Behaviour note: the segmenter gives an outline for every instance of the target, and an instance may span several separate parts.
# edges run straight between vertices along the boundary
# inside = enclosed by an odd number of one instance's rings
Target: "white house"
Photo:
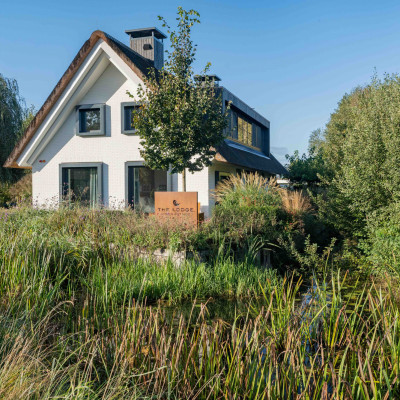
[[[182,191],[182,179],[176,174],[170,174],[166,171],[154,171],[144,167],[139,151],[139,139],[132,125],[131,113],[137,105],[127,93],[136,94],[138,86],[151,67],[161,68],[163,64],[163,40],[167,37],[156,28],[147,28],[126,31],[130,38],[130,48],[102,31],[95,31],[82,47],[42,107],[5,163],[6,168],[32,168],[33,194],[34,205],[41,207],[53,206],[66,198],[71,201],[78,199],[93,204],[100,203],[107,207],[123,207],[130,205],[151,212],[154,206],[154,191]],[[212,166],[194,174],[187,173],[187,191],[197,191],[201,209],[207,217],[214,203],[212,192],[217,182],[232,173],[243,171],[257,171],[268,176],[286,172],[284,168],[270,153],[270,122],[224,88],[220,87],[223,108],[231,100],[231,108],[226,140],[218,150]],[[214,75],[216,85],[220,79]]]

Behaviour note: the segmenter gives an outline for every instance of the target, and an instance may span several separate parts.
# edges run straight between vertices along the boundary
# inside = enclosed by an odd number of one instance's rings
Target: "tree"
[[[196,48],[191,39],[191,32],[194,25],[200,23],[198,12],[193,10],[185,11],[182,7],[178,7],[178,30],[173,32],[163,17],[158,17],[163,23],[163,27],[167,27],[172,50],[167,52],[167,58],[164,67],[161,71],[151,70],[148,77],[144,81],[144,86],[140,85],[137,94],[141,106],[139,110],[134,116],[134,125],[141,139],[141,154],[147,166],[152,169],[168,170],[170,167],[172,173],[183,173],[183,190],[186,191],[186,169],[190,172],[198,171],[210,165],[218,147],[224,138],[223,131],[227,124],[226,119],[226,114],[222,112],[222,102],[213,80],[206,77],[210,67],[209,62],[200,75],[205,78],[201,79],[194,75],[193,64],[195,60]]]
[[[326,204],[320,209],[330,215],[331,221],[340,229],[350,235],[364,236],[365,232],[366,221],[378,210],[383,210],[389,205],[400,201],[400,77],[396,75],[386,75],[381,80],[375,75],[370,84],[354,89],[350,94],[346,94],[339,103],[337,110],[333,113],[326,127],[324,150],[324,158],[327,168],[322,178],[328,189],[326,199]]]
[[[294,182],[303,185],[316,185],[320,183],[319,174],[323,173],[324,168],[323,149],[324,137],[324,133],[320,128],[312,132],[309,140],[308,153],[304,153],[301,157],[297,149],[292,156],[286,155],[288,162],[287,169],[289,173],[288,177]]]
[[[18,84],[15,79],[9,79],[0,74],[0,182],[12,182],[22,176],[23,172],[4,168],[3,165],[9,155],[22,134],[27,121],[31,119],[34,111],[32,107],[29,109],[26,108],[24,99],[20,96]]]

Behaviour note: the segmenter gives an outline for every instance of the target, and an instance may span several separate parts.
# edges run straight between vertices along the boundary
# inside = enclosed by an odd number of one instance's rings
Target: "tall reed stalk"
[[[8,220],[2,217],[0,235],[0,399],[349,399],[395,399],[400,397],[400,341],[399,306],[388,285],[383,289],[372,282],[363,285],[350,282],[346,274],[332,273],[305,290],[302,282],[287,278],[282,281],[273,273],[247,261],[237,264],[223,254],[212,264],[187,263],[177,268],[170,263],[159,265],[133,260],[119,251],[124,247],[117,243],[117,251],[108,245],[115,242],[116,227],[108,227],[109,215],[98,214],[99,221],[89,221],[89,227],[83,228],[76,216],[65,211],[65,216],[53,213],[51,227],[43,226],[43,218],[48,222],[49,214],[33,212],[30,219],[18,214]],[[245,310],[233,309],[234,317],[226,320],[212,317],[208,296],[247,299]],[[167,300],[169,305],[188,299],[193,303],[188,316],[177,307],[166,307],[162,299]]]
[[[345,281],[334,275],[328,282],[317,284],[305,295],[299,297],[300,282],[286,281],[280,286],[265,285],[264,290],[264,305],[260,308],[249,307],[245,314],[238,314],[233,321],[209,320],[207,305],[195,302],[188,318],[177,312],[171,314],[160,304],[154,307],[129,300],[122,305],[112,299],[105,308],[104,297],[88,292],[80,302],[65,302],[38,321],[34,309],[27,311],[15,305],[19,302],[15,297],[11,313],[3,306],[0,334],[0,393],[3,398],[101,398],[110,399],[126,396],[130,398],[185,398],[214,399],[227,398],[266,399],[324,399],[332,398],[355,399],[392,399],[399,395],[399,379],[400,334],[398,305],[393,302],[391,296],[375,287],[365,287],[355,292],[343,288]]]

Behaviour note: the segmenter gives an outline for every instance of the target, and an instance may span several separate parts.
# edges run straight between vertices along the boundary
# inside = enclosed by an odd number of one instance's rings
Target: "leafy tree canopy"
[[[194,74],[193,65],[196,53],[196,48],[191,39],[191,33],[194,25],[200,23],[198,11],[193,10],[187,11],[178,6],[177,30],[173,31],[163,17],[159,17],[167,31],[170,39],[171,51],[166,52],[167,58],[164,67],[161,71],[152,70],[142,86],[138,88],[137,96],[142,105],[139,111],[134,115],[134,125],[141,139],[141,154],[147,166],[154,169],[170,170],[174,173],[183,173],[184,191],[185,189],[185,169],[191,172],[198,171],[211,164],[217,147],[224,139],[224,129],[226,125],[226,116],[222,111],[222,103],[212,78],[203,80]],[[209,70],[211,64],[207,64],[201,74],[204,78]]]
[[[325,205],[321,203],[321,210],[327,214],[333,223],[342,230],[349,233],[363,235],[366,221],[374,212],[400,200],[400,75],[385,75],[381,80],[375,75],[370,84],[354,89],[350,94],[346,94],[339,103],[337,110],[332,114],[325,131],[325,140],[322,146],[326,168],[321,179],[328,189]]]
[[[18,84],[16,80],[7,78],[0,74],[0,182],[10,182],[14,181],[21,176],[22,172],[10,169],[4,168],[3,165],[12,150],[34,115],[34,111],[33,107],[27,109],[24,99],[20,96]]]
[[[319,174],[323,173],[324,165],[323,152],[324,134],[321,128],[313,131],[309,140],[308,154],[304,153],[300,157],[300,153],[296,150],[293,155],[285,155],[288,162],[287,169],[289,173],[288,177],[293,182],[305,185],[312,185],[319,184],[320,182]]]

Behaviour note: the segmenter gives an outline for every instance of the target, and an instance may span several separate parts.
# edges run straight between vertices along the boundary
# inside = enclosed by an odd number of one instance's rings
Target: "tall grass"
[[[311,203],[309,197],[305,195],[302,191],[280,190],[280,197],[281,195],[283,209],[288,213],[292,215],[299,215],[307,213],[311,211],[312,209]]]
[[[130,215],[86,212],[73,213],[65,211],[57,212],[30,212],[25,215],[16,214],[0,217],[0,292],[2,299],[25,298],[28,308],[38,303],[44,310],[60,301],[74,297],[83,292],[89,292],[103,298],[105,303],[114,298],[120,305],[127,297],[152,302],[163,299],[176,303],[187,299],[217,297],[243,297],[258,296],[262,294],[258,283],[270,280],[277,284],[279,279],[275,271],[258,266],[251,256],[239,262],[235,262],[229,256],[222,254],[206,263],[187,261],[178,266],[168,259],[165,263],[156,263],[152,260],[138,257],[139,247],[129,241],[129,231],[124,231],[124,224],[128,221],[135,222]],[[47,305],[49,292],[54,298],[52,305]],[[150,221],[149,230],[154,229],[154,221]],[[138,224],[145,224],[145,220],[139,220]],[[86,220],[86,227],[82,219]]]
[[[399,308],[389,284],[384,290],[370,282],[354,288],[338,272],[315,282],[305,293],[301,281],[281,280],[272,272],[254,265],[252,256],[239,263],[226,256],[222,249],[219,257],[209,264],[189,262],[177,267],[170,262],[160,265],[132,258],[126,250],[130,233],[139,231],[129,226],[134,220],[118,213],[71,211],[49,212],[28,210],[0,216],[0,399],[13,399],[338,399],[394,399],[400,397],[400,339]],[[233,319],[211,318],[207,303],[209,296],[247,299],[247,308],[233,309]],[[162,299],[173,305],[186,299],[193,303],[189,316],[176,308],[166,307]]]
[[[264,247],[273,242],[279,237],[285,225],[281,199],[279,195],[279,188],[276,184],[275,180],[265,178],[257,174],[243,174],[241,175],[232,175],[227,179],[219,183],[215,190],[214,196],[218,204],[214,209],[210,225],[212,229],[220,233],[235,249],[246,247],[248,238],[257,236],[262,239]]]
[[[104,299],[88,293],[80,306],[67,302],[52,310],[40,321],[35,323],[32,312],[21,313],[17,319],[3,310],[0,333],[0,395],[4,399],[51,398],[85,399],[92,398],[113,399],[125,397],[136,399],[194,398],[205,399],[235,398],[248,399],[325,399],[332,398],[355,399],[387,399],[398,398],[400,386],[399,380],[400,333],[398,306],[392,302],[390,293],[384,294],[378,288],[364,287],[361,291],[353,292],[343,290],[343,280],[333,275],[330,281],[316,284],[300,305],[297,300],[300,284],[287,280],[281,286],[273,287],[266,283],[264,291],[264,307],[255,310],[250,306],[248,312],[237,316],[232,323],[207,319],[207,305],[200,305],[200,313],[193,312],[199,304],[195,303],[192,314],[187,319],[180,314],[168,315],[162,306],[150,307],[132,301],[122,307],[112,301],[113,312],[107,315],[102,310],[101,303]]]

